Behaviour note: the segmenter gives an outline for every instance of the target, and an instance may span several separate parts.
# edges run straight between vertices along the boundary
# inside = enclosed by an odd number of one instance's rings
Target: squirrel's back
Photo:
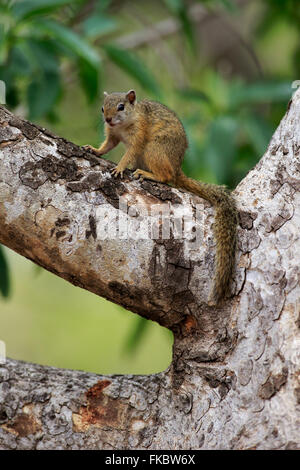
[[[181,163],[184,157],[184,154],[188,146],[187,138],[184,127],[176,113],[160,102],[144,99],[136,103],[136,114],[142,116],[142,121],[144,121],[147,129],[147,141],[163,147],[166,152],[174,157],[177,155],[178,163]]]

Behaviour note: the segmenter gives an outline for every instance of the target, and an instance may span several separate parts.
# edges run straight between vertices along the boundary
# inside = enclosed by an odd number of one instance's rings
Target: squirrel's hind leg
[[[137,167],[136,171],[134,173],[134,177],[137,178],[149,179],[155,181],[165,183],[170,183],[174,182],[174,169],[165,151],[160,146],[148,144],[146,148],[142,157],[142,164],[140,168]]]
[[[152,173],[151,172],[140,169],[136,169],[133,174],[134,178],[142,180],[147,179],[160,182],[164,182],[158,177],[160,176],[155,175]]]
[[[134,178],[142,180],[146,179],[163,183],[172,183],[173,181],[173,177],[170,178],[169,174],[167,173],[161,172],[160,174],[154,173],[140,169],[136,169],[133,174]]]

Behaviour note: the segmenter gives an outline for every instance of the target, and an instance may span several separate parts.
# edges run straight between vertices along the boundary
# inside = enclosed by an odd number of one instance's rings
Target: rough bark
[[[156,449],[283,449],[300,447],[299,426],[300,391],[299,356],[300,243],[299,236],[300,211],[299,207],[300,102],[300,89],[295,95],[263,158],[238,186],[235,194],[240,213],[237,261],[231,296],[218,308],[209,308],[206,303],[214,266],[214,244],[211,228],[213,210],[201,199],[160,184],[133,181],[129,170],[124,181],[115,180],[109,175],[110,162],[98,159],[71,143],[54,136],[47,131],[17,118],[1,107],[0,116],[0,242],[71,282],[122,305],[171,329],[174,334],[173,362],[166,372],[149,376],[102,376],[58,369],[8,360],[0,369],[0,448]],[[187,239],[145,240],[118,239],[98,240],[103,219],[100,208],[107,203],[113,217],[109,230],[113,230],[118,215],[141,222],[150,218],[149,213],[127,215],[118,207],[121,195],[131,206],[140,201],[142,208],[167,203],[174,210],[201,207],[203,216],[195,225],[202,235],[200,246]]]

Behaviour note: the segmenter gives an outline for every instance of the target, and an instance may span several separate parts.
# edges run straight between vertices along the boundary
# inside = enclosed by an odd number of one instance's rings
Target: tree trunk
[[[0,449],[287,449],[300,447],[299,424],[300,385],[299,381],[300,271],[300,177],[300,89],[295,95],[263,158],[234,191],[240,213],[236,267],[230,296],[218,309],[206,306],[214,270],[214,241],[212,233],[213,209],[199,197],[156,183],[134,181],[129,170],[123,181],[110,177],[111,162],[101,159],[40,127],[15,117],[4,108],[0,108],[0,242],[74,284],[98,294],[172,330],[174,335],[173,360],[167,372],[148,376],[102,376],[35,365],[8,359],[0,368]],[[164,238],[165,219],[154,215],[156,210],[172,217],[169,235]],[[185,218],[185,237],[176,236],[183,213]],[[149,227],[160,236],[147,238]]]

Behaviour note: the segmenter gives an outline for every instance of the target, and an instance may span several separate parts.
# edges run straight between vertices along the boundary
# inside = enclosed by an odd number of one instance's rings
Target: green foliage
[[[98,68],[100,63],[100,59],[97,51],[92,48],[88,43],[72,30],[53,20],[47,19],[39,19],[39,21],[34,24],[35,28],[41,30],[45,35],[49,34],[49,36],[60,42],[70,53],[72,57],[79,59],[84,60],[96,69]]]
[[[29,118],[33,120],[37,119],[50,111],[59,94],[60,88],[60,81],[58,73],[49,73],[42,73],[34,79],[29,85],[27,89],[27,99],[29,107]]]
[[[244,105],[252,104],[287,102],[291,95],[291,81],[279,80],[275,81],[266,80],[264,81],[258,81],[254,83],[250,83],[246,84],[238,82],[239,83],[232,82],[232,86],[230,90],[230,103],[232,107],[238,108]]]
[[[264,107],[269,104],[278,103],[285,105],[292,95],[291,82],[283,80],[279,81],[259,81],[252,83],[245,83],[240,80],[225,81],[213,71],[209,71],[203,82],[206,91],[193,88],[187,88],[177,91],[178,98],[183,101],[197,103],[200,111],[195,115],[184,121],[190,144],[185,167],[186,171],[196,175],[208,171],[216,182],[220,184],[226,184],[230,189],[234,187],[266,150],[274,129],[269,121],[269,117]],[[203,134],[199,137],[199,130],[202,126]]]
[[[138,81],[142,86],[146,90],[158,98],[160,95],[160,89],[156,81],[152,75],[142,62],[137,59],[134,55],[127,51],[119,48],[113,45],[105,45],[104,48],[110,60]]]
[[[204,154],[207,164],[216,176],[217,181],[219,184],[224,183],[230,186],[231,182],[233,162],[236,160],[236,139],[238,127],[238,124],[234,116],[226,115],[222,115],[215,118],[209,127],[205,144]]]
[[[164,2],[170,11],[178,20],[181,25],[182,31],[191,49],[195,53],[196,51],[196,42],[195,37],[194,26],[190,17],[188,13],[188,3],[184,0],[164,0]]]
[[[14,17],[17,21],[23,21],[34,17],[51,13],[59,8],[63,6],[71,3],[71,0],[24,0],[26,1],[21,1],[13,4],[12,9],[12,13]]]
[[[71,0],[31,0],[14,3],[8,2],[1,6],[2,14],[1,18],[0,31],[1,44],[0,49],[0,79],[5,81],[7,89],[7,103],[11,106],[16,106],[21,103],[27,102],[29,118],[36,120],[51,114],[63,91],[62,62],[66,60],[74,64],[77,69],[87,97],[90,101],[96,97],[99,91],[100,55],[89,42],[87,38],[82,37],[59,20],[59,13],[63,7],[74,8],[74,18],[78,11],[74,6],[78,8],[85,3],[81,0],[69,1]]]
[[[82,24],[84,34],[87,38],[91,38],[93,39],[101,37],[116,30],[118,26],[117,20],[106,13],[106,11],[109,6],[111,2],[110,0],[103,1],[96,3],[96,7],[92,14],[85,19]]]

